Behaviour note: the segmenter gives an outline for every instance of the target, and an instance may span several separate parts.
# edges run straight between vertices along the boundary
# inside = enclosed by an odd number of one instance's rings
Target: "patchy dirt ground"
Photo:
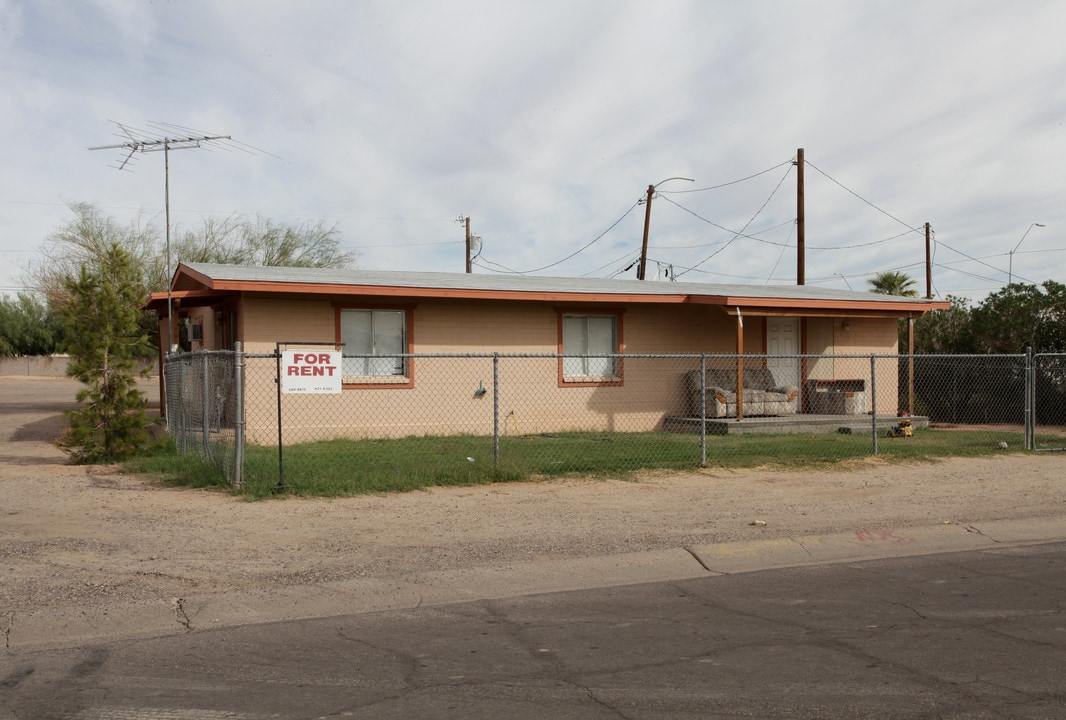
[[[853,530],[1066,515],[1066,453],[1006,453],[990,458],[901,465],[870,460],[829,473],[762,471],[711,472],[647,477],[637,481],[557,481],[462,488],[328,500],[288,499],[251,503],[220,492],[168,488],[103,466],[71,467],[52,441],[66,425],[61,411],[72,407],[77,384],[65,379],[0,377],[0,618],[34,609],[100,605],[206,593],[535,560],[590,556],[758,538],[844,532]],[[150,397],[158,397],[158,385],[145,382]]]

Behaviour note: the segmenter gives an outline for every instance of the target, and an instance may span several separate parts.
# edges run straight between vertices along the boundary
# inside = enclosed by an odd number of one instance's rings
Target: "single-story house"
[[[478,400],[453,371],[433,371],[430,363],[404,354],[558,354],[535,379],[526,378],[519,393],[541,408],[567,408],[565,418],[527,411],[541,431],[561,430],[566,423],[616,423],[619,408],[624,408],[634,429],[657,429],[667,415],[692,415],[691,404],[685,397],[685,372],[676,367],[658,377],[632,371],[632,365],[596,355],[690,354],[788,356],[726,365],[741,372],[727,412],[744,417],[743,372],[769,369],[777,386],[796,388],[800,396],[789,399],[791,412],[811,412],[803,396],[813,379],[863,381],[860,363],[842,370],[832,356],[906,353],[898,347],[898,321],[950,306],[946,302],[804,286],[753,286],[611,279],[249,266],[185,263],[178,265],[169,292],[153,294],[148,306],[160,315],[161,348],[170,336],[187,350],[231,349],[238,340],[246,353],[273,353],[277,343],[343,343],[343,365],[343,391],[333,412],[343,417],[337,434],[402,434],[413,427],[387,414],[440,413],[441,425],[475,427],[480,420],[463,425],[467,405]],[[896,414],[900,399],[894,388],[877,394],[877,409],[864,405],[854,411]],[[272,396],[246,396],[246,414],[253,415],[255,402],[274,403]],[[483,406],[470,408],[471,417],[483,417]],[[895,377],[894,359],[884,376]],[[455,402],[436,401],[457,392]],[[523,404],[512,396],[509,407]]]

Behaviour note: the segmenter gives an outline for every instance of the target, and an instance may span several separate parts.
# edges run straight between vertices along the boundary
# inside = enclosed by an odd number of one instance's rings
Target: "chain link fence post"
[[[200,355],[202,392],[201,417],[201,428],[202,434],[203,456],[206,460],[211,460],[211,449],[210,445],[211,427],[210,421],[211,415],[210,409],[212,408],[211,397],[210,356],[206,355]]]
[[[500,458],[500,438],[499,415],[499,395],[500,391],[499,382],[499,352],[493,354],[493,434],[494,456],[494,466],[498,466]]]
[[[872,437],[872,451],[875,456],[879,453],[877,415],[877,396],[876,361],[876,356],[871,353],[870,360],[870,381]]]
[[[234,363],[234,451],[232,484],[234,488],[239,489],[243,488],[244,442],[244,431],[245,427],[244,410],[244,373],[245,361],[241,342],[237,341],[234,345],[235,362]]]
[[[1035,377],[1032,347],[1026,347],[1025,356],[1024,389],[1024,408],[1023,412],[1024,422],[1024,444],[1026,450],[1033,450],[1035,446],[1035,429],[1033,419],[1033,407],[1035,399],[1034,382]]]
[[[700,359],[700,441],[701,455],[700,466],[704,468],[707,466],[707,416],[706,381],[706,354],[701,354]]]

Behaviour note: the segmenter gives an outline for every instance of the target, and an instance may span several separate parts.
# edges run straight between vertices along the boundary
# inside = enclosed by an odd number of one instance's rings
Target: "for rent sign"
[[[281,389],[283,393],[326,394],[339,394],[342,390],[342,353],[338,351],[326,351],[295,350],[282,352],[281,379]]]

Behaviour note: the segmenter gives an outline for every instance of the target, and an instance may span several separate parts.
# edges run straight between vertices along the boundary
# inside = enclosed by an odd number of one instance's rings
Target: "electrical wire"
[[[793,160],[788,160],[779,164],[767,169],[740,179],[712,186],[686,190],[655,190],[660,194],[681,194],[701,192],[719,189],[740,183],[755,178],[773,171],[783,166],[792,164]]]
[[[630,270],[639,263],[640,258],[639,255],[631,261],[628,265],[619,269],[607,276],[610,280]]]
[[[641,203],[637,201],[606,229],[593,239],[577,250],[563,258],[552,263],[536,268],[523,271],[509,270],[507,271],[516,274],[529,274],[542,271],[556,266],[574,257],[590,247],[601,239],[611,231],[637,207]],[[504,268],[505,266],[495,263],[491,263],[499,267]]]
[[[633,251],[629,250],[625,254],[614,260],[612,260],[597,268],[581,275],[578,277],[588,277],[605,269],[606,268],[629,258],[633,256]],[[626,268],[608,276],[608,277],[612,277],[617,273],[624,272]],[[639,254],[637,259],[639,262]]]
[[[790,241],[796,226],[794,222],[792,228],[786,241],[782,246],[782,249],[774,265],[766,279],[764,285],[769,285],[770,279],[772,278],[786,251],[790,246]]]
[[[790,219],[771,227],[758,231],[759,234],[739,234],[743,237],[772,245],[780,245],[780,244],[760,237],[759,235],[771,232],[787,225],[795,226],[795,218]],[[695,249],[711,247],[729,241],[725,240],[722,240],[709,243],[701,243],[693,245],[655,245],[656,250],[674,250]],[[662,198],[666,201],[676,205],[681,209],[692,214],[702,220],[706,220],[697,214],[667,198]],[[736,234],[736,231],[725,229],[732,234]],[[710,224],[714,225],[714,222],[706,221]]]
[[[448,245],[465,244],[465,240],[457,240],[455,241],[440,241],[419,243],[397,244],[363,245],[345,245],[345,248],[355,250],[368,249],[387,248],[391,249],[395,248],[418,247],[442,245]]]
[[[522,274],[521,272],[490,260],[484,257],[479,257],[480,262],[475,262],[472,258],[472,264],[476,265],[488,271],[501,274],[505,273],[512,274]],[[486,263],[490,264],[502,269],[498,270],[490,267],[482,263]]]
[[[938,243],[947,249],[981,265],[998,272],[1002,272],[1000,269],[979,259],[962,252],[944,243]]]
[[[854,191],[844,185],[805,159],[805,164],[815,170],[835,184],[874,209],[895,221],[915,232],[924,232],[924,230],[914,227],[903,221],[864,198]]]
[[[939,297],[939,292],[936,288],[933,279],[932,267],[936,267],[935,261],[937,249],[936,231],[931,229],[930,233],[931,237],[931,249],[928,261],[930,265],[929,276],[929,283],[928,292],[931,296],[935,295]]]
[[[762,212],[774,197],[791,171],[793,165],[789,164],[787,170],[761,207],[755,213],[741,229],[740,233],[735,234],[733,238],[721,248],[717,250],[699,262],[693,267],[698,267],[726,249],[734,241],[744,233],[750,225]],[[695,268],[691,268],[680,273],[675,273],[674,277],[678,278]]]

